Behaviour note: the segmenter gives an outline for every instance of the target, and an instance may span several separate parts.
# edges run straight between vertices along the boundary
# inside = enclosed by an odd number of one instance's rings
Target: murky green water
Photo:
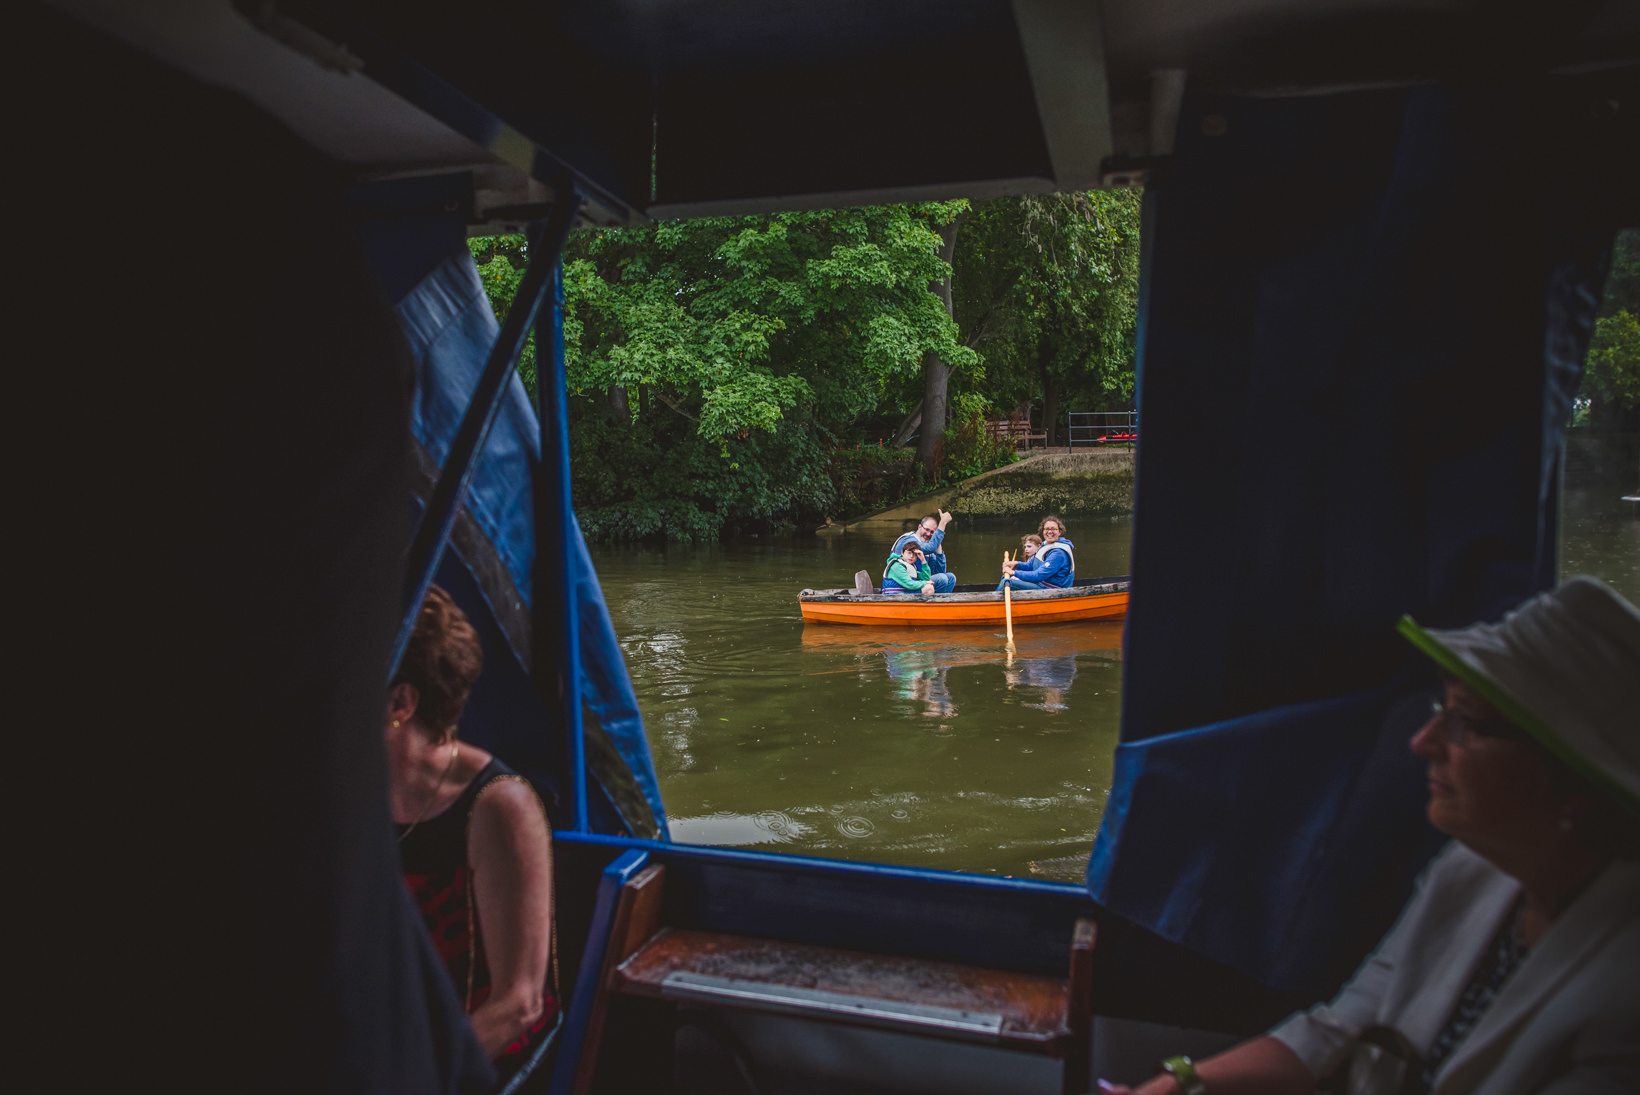
[[[1050,624],[1019,630],[1011,660],[1000,628],[886,628],[803,623],[795,599],[801,587],[851,586],[856,569],[880,573],[898,525],[876,534],[596,551],[595,561],[641,702],[675,839],[949,869],[1079,880],[1106,798],[1120,712],[1120,624]],[[995,581],[1003,553],[1029,528],[975,531],[952,526],[946,548],[958,581]],[[1125,520],[1072,526],[1079,576],[1125,575],[1132,526]]]
[[[750,539],[716,545],[598,549],[595,559],[645,716],[675,840],[1078,882],[1106,801],[1120,710],[1120,624],[1052,624],[1020,629],[1011,659],[999,628],[878,628],[803,623],[796,607],[799,588],[850,585],[857,568],[879,574],[898,525],[873,534],[834,538]],[[1595,573],[1640,601],[1640,521],[1614,491],[1568,491],[1562,523],[1561,573]],[[995,580],[1003,551],[1016,547],[1020,529],[976,531],[953,526],[947,548],[960,581]],[[1127,573],[1131,524],[1125,520],[1073,526],[1079,574],[1087,577]]]
[[[1598,576],[1634,603],[1640,604],[1640,504],[1621,500],[1626,485],[1605,484],[1566,490],[1560,524],[1559,571],[1562,577],[1583,573]]]

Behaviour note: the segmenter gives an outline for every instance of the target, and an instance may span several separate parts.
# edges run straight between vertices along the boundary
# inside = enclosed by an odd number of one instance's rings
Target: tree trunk
[[[895,432],[891,441],[890,447],[896,449],[903,448],[913,432],[919,428],[922,418],[923,403],[920,399],[917,404],[905,418]]]
[[[942,362],[936,354],[926,353],[923,360],[925,386],[922,408],[921,424],[916,459],[924,468],[926,477],[930,482],[938,478],[942,456],[942,444],[947,412],[947,390],[951,369]]]
[[[1052,356],[1052,345],[1044,338],[1039,344],[1037,364],[1044,397],[1042,426],[1045,434],[1045,446],[1050,448],[1057,445],[1057,423],[1059,391],[1049,366]]]
[[[1046,435],[1044,441],[1046,447],[1052,448],[1058,446],[1057,433],[1057,423],[1059,391],[1050,378],[1044,381],[1043,431]]]
[[[623,424],[629,425],[632,417],[630,404],[627,389],[619,385],[612,385],[608,392],[608,402],[617,419]]]
[[[930,352],[924,354],[923,363],[925,388],[922,406],[921,431],[918,444],[917,459],[924,469],[927,480],[935,480],[939,477],[942,443],[947,417],[947,390],[952,369],[935,354]],[[939,256],[949,264],[953,261],[958,232],[961,224],[968,214],[964,213],[936,229],[941,239]],[[953,314],[952,279],[949,275],[944,280],[930,284],[930,290],[940,297],[949,316]]]

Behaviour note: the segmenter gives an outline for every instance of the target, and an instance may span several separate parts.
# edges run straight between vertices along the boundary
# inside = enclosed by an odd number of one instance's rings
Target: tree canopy
[[[1589,420],[1599,428],[1632,430],[1640,426],[1640,229],[1619,232],[1613,242],[1611,265],[1587,354],[1579,396],[1589,408]]]
[[[565,258],[565,335],[576,509],[589,536],[699,538],[825,519],[842,495],[837,477],[860,465],[838,454],[892,433],[894,424],[918,405],[930,361],[957,384],[948,460],[921,471],[923,482],[1012,459],[978,437],[978,416],[1048,394],[1048,413],[1066,392],[1081,398],[1126,398],[1131,392],[1131,335],[1137,279],[1137,197],[1126,192],[1001,199],[975,207],[961,201],[668,222],[627,229],[582,229],[572,236]],[[528,255],[522,236],[471,240],[472,250],[498,316],[511,301]],[[922,425],[936,441],[947,436],[947,414]],[[535,353],[527,347],[519,370],[533,390]]]

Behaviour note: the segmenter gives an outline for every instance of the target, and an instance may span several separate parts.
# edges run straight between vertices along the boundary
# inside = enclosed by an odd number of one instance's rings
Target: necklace
[[[440,780],[416,817],[397,839],[400,844],[408,837],[425,817],[428,811],[437,800],[447,779],[453,769],[459,750],[459,741],[453,741],[450,758],[441,775]]]

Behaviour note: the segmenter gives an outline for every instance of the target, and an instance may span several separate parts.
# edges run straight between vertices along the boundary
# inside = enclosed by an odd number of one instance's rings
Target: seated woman
[[[1264,1093],[1306,1095],[1343,1067],[1349,1092],[1511,1095],[1640,1092],[1640,611],[1594,578],[1573,578],[1554,593],[1536,596],[1496,625],[1481,623],[1460,631],[1426,632],[1405,619],[1401,628],[1445,673],[1445,696],[1410,745],[1428,764],[1429,820],[1454,839],[1429,865],[1396,925],[1335,999],[1289,1018],[1268,1034],[1199,1063],[1171,1057],[1164,1073],[1132,1090],[1144,1095]],[[1129,1091],[1100,1081],[1103,1092]]]
[[[884,572],[882,590],[884,594],[919,593],[930,596],[936,589],[931,570],[921,550],[913,543],[907,543],[901,550],[899,556],[891,558]]]
[[[1039,530],[1044,544],[1029,560],[1005,563],[1003,577],[996,588],[999,593],[1006,587],[1016,590],[1031,590],[1069,587],[1074,584],[1074,546],[1064,535],[1064,522],[1055,515],[1049,515],[1042,520]]]
[[[443,590],[431,586],[389,695],[385,730],[393,817],[397,825],[404,876],[480,1042],[505,1076],[525,1062],[526,1048],[541,1037],[558,1009],[548,981],[553,935],[553,888],[550,832],[542,803],[530,783],[487,752],[458,740],[457,723],[482,666],[482,649],[475,629]]]

